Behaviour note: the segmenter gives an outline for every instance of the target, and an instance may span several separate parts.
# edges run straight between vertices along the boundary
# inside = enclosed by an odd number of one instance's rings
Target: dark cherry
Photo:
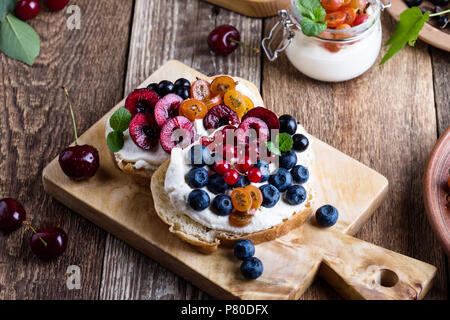
[[[59,11],[65,8],[69,1],[70,0],[44,0],[45,5],[47,6],[50,11]]]
[[[66,232],[60,228],[52,227],[46,227],[38,230],[31,238],[30,243],[30,247],[33,253],[41,259],[44,260],[51,260],[56,258],[62,255],[66,249],[67,245],[68,238]]]
[[[80,181],[88,179],[93,176],[94,176],[99,167],[99,155],[97,149],[89,145],[77,145],[68,148],[62,151],[59,156],[59,163],[63,171],[67,176],[76,181]]]
[[[180,78],[176,80],[174,84],[175,88],[183,87],[190,88],[191,84],[188,79],[182,78]]]
[[[151,83],[151,84],[147,86],[147,89],[157,92],[158,92],[158,84],[156,83]]]
[[[189,88],[185,87],[176,87],[174,93],[179,96],[184,100],[190,98],[190,92]]]
[[[237,42],[240,42],[240,34],[238,30],[234,27],[230,25],[221,25],[212,30],[208,37],[208,45],[212,51],[219,55],[225,56],[232,53],[239,45]]]
[[[24,21],[29,20],[34,18],[39,14],[40,10],[40,5],[39,1],[35,0],[21,0],[16,3],[16,5],[14,11],[15,16]]]
[[[174,84],[170,81],[166,80],[162,80],[164,81],[159,82],[158,87],[158,91],[157,91],[160,96],[163,97],[168,94],[174,92],[174,88],[175,88]]]
[[[21,227],[26,218],[26,213],[23,207],[17,200],[10,198],[0,199],[0,231],[7,232],[11,232],[16,230]]]

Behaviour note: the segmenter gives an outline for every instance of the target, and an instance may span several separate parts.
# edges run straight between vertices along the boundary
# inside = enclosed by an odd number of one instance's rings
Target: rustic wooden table
[[[128,1],[116,0],[100,1],[76,0],[71,2],[81,7],[82,21],[81,30],[69,30],[66,26],[67,15],[63,12],[54,14],[45,11],[31,22],[41,36],[41,53],[32,69],[0,54],[0,197],[16,197],[24,203],[30,221],[37,226],[46,221],[52,223],[59,222],[68,233],[70,241],[67,251],[58,261],[42,263],[29,251],[28,240],[31,235],[25,228],[8,236],[0,234],[0,299],[204,299],[208,296],[177,276],[68,209],[45,194],[41,182],[41,172],[44,166],[73,140],[71,125],[60,86],[64,84],[70,89],[80,132],[85,131],[125,95],[166,61],[177,59],[206,74],[230,74],[246,78],[259,86],[267,105],[280,114],[286,112],[294,114],[310,133],[385,175],[390,183],[390,192],[382,205],[356,236],[362,239],[435,265],[438,269],[434,287],[428,294],[427,299],[448,299],[448,262],[428,224],[424,210],[421,186],[427,159],[438,137],[450,124],[450,54],[431,47],[419,41],[415,48],[407,48],[381,67],[376,66],[359,78],[345,83],[331,84],[314,81],[297,72],[283,56],[272,64],[260,55],[241,48],[226,58],[210,55],[206,41],[207,34],[217,25],[228,23],[237,27],[245,41],[257,47],[277,19],[251,19],[198,0],[144,0]],[[304,295],[302,299],[337,299],[341,298],[325,283],[319,279]],[[81,290],[69,290],[66,285],[66,271],[69,264],[81,267]],[[382,17],[385,41],[394,29],[393,20],[386,13]]]

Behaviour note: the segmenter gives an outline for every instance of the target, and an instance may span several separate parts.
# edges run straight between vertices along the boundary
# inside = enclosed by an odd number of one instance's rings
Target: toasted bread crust
[[[231,235],[230,233],[218,231],[213,243],[204,241],[186,233],[176,229],[173,223],[164,211],[168,209],[171,204],[170,200],[167,194],[164,190],[165,177],[170,161],[168,159],[153,175],[151,181],[151,186],[152,194],[156,211],[161,220],[170,226],[169,231],[173,233],[183,240],[197,247],[201,252],[209,254],[217,250],[217,246],[232,247],[238,241],[242,239],[248,239],[257,244],[264,242],[273,240],[286,234],[292,230],[302,225],[308,218],[312,210],[311,206],[300,212],[294,213],[292,217],[286,220],[282,223],[271,228],[253,233],[244,235]],[[189,223],[201,225],[187,216]]]
[[[118,161],[117,160],[114,153],[110,152],[112,158],[117,167],[122,171],[127,174],[134,176],[139,184],[144,184],[148,185],[149,182],[152,176],[155,171],[154,170],[146,169],[136,169],[133,162],[129,162],[124,160]]]

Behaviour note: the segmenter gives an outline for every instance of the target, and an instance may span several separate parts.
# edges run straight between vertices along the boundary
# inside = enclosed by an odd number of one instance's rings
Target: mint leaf
[[[279,150],[282,152],[287,152],[291,150],[293,146],[293,140],[291,136],[287,133],[281,133],[277,136],[276,140],[277,139],[279,147]]]
[[[15,7],[16,3],[16,0],[0,0],[0,21],[4,20],[7,14],[13,11]]]
[[[107,144],[110,150],[115,153],[116,152],[120,151],[122,149],[124,142],[124,137],[122,132],[117,131],[113,131],[109,133],[107,137]]]
[[[111,117],[109,121],[110,121],[110,126],[116,131],[123,132],[129,128],[129,126],[131,119],[131,113],[126,109],[122,107],[115,111],[113,115]]]
[[[326,13],[319,0],[298,0],[297,7],[299,11],[302,16],[301,24],[302,32],[307,36],[315,36],[319,34],[325,30],[327,26],[327,23],[323,21],[325,17]]]
[[[11,14],[7,14],[5,18],[1,23],[0,34],[0,50],[10,57],[23,62],[31,66],[34,62],[35,58],[39,55],[40,47],[40,40],[38,35],[31,26],[20,20]]]
[[[303,33],[307,36],[315,36],[326,30],[327,26],[327,22],[315,22],[309,18],[303,17],[301,21],[301,26]]]
[[[387,52],[381,61],[379,65],[383,64],[403,48],[407,43],[411,46],[414,46],[417,39],[420,31],[428,20],[430,13],[425,11],[424,15],[421,10],[417,7],[413,7],[403,11],[400,15],[399,21],[395,30],[385,45],[391,45]]]
[[[281,153],[276,143],[272,142],[273,141],[268,141],[267,143],[266,141],[266,146],[269,151],[279,156],[281,156]]]

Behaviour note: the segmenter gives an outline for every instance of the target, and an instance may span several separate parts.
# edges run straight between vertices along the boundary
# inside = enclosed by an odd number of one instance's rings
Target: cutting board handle
[[[422,299],[431,287],[432,280],[436,273],[436,268],[428,264],[363,241],[338,232],[332,232],[333,238],[328,244],[332,245],[332,250],[326,250],[320,269],[320,275],[342,295],[347,298],[354,299],[381,300],[390,299]]]

